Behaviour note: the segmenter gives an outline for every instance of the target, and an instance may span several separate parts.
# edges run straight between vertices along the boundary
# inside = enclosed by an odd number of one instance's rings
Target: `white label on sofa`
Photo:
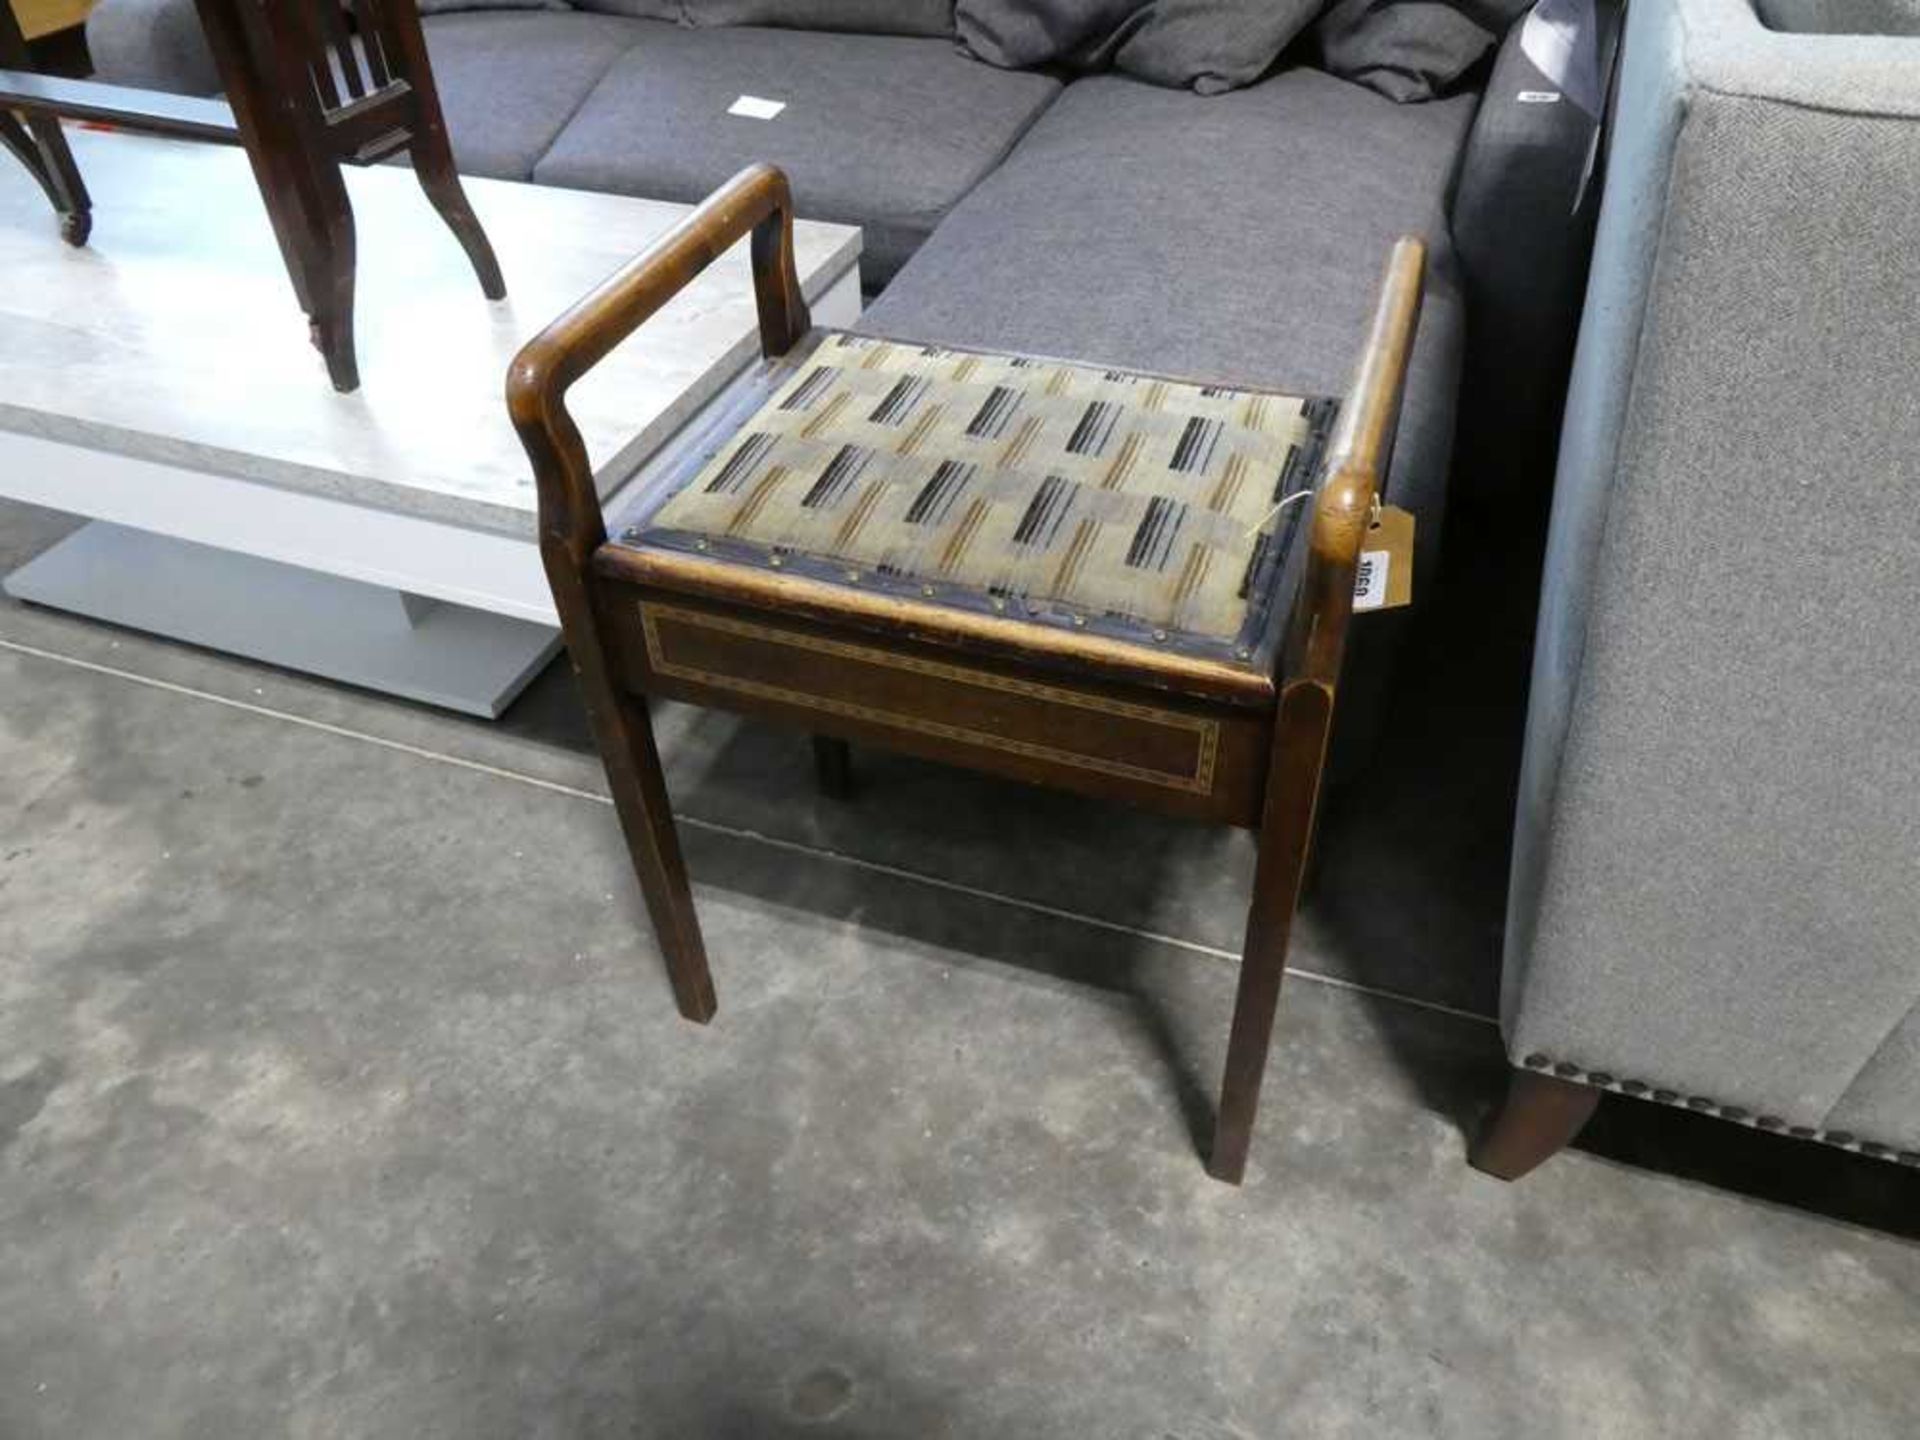
[[[742,95],[728,107],[728,114],[741,117],[766,120],[774,118],[786,108],[785,103],[749,95]]]
[[[1521,24],[1519,43],[1522,53],[1546,83],[1565,93],[1580,110],[1597,119],[1603,109],[1605,84],[1600,65],[1599,42],[1600,25],[1596,0],[1539,0]]]
[[[1362,551],[1358,559],[1353,607],[1355,612],[1380,608],[1386,600],[1391,554],[1387,550]]]
[[[1523,90],[1517,93],[1517,102],[1523,104],[1549,104],[1558,103],[1562,97],[1560,93],[1553,91]]]

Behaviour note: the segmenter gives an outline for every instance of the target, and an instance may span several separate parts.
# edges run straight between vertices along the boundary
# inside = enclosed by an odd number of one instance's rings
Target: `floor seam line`
[[[0,637],[2,649],[342,738],[612,808],[609,795],[250,702]],[[675,819],[688,827],[737,838],[1042,915],[1234,963],[1241,957],[1234,951],[904,868],[676,811]],[[1285,966],[1288,977],[1484,1025],[1497,1025],[1494,1017],[1321,972]]]

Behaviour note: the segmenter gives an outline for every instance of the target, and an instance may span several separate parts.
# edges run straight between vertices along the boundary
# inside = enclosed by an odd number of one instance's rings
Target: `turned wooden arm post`
[[[679,1010],[689,1019],[705,1023],[716,1011],[715,995],[658,752],[644,701],[618,679],[603,636],[591,582],[592,555],[606,540],[605,523],[583,439],[565,404],[569,388],[741,237],[752,233],[752,265],[763,352],[770,358],[787,351],[810,327],[794,264],[792,197],[785,177],[774,167],[758,164],[738,174],[681,222],[523,347],[508,370],[506,393],[511,419],[531,462],[538,488],[540,550],[590,723],[596,735],[630,856],[660,943]]]
[[[1415,237],[1403,237],[1392,250],[1362,357],[1332,437],[1311,519],[1309,555],[1294,625],[1283,659],[1282,681],[1316,683],[1330,690],[1337,684],[1353,600],[1358,558],[1378,502],[1393,447],[1423,292],[1426,245]]]
[[[1255,880],[1208,1172],[1236,1185],[1244,1176],[1284,971],[1287,949],[1312,847],[1346,631],[1350,619],[1358,558],[1391,451],[1422,292],[1425,246],[1417,239],[1401,239],[1394,248],[1355,380],[1345,399],[1312,505],[1307,566],[1282,655]]]
[[[591,468],[581,436],[564,403],[569,388],[744,235],[751,231],[751,260],[763,353],[770,358],[787,351],[812,323],[798,281],[793,242],[793,207],[787,178],[775,167],[760,163],[740,172],[662,237],[522,347],[509,369],[506,388],[510,416],[532,465],[538,489],[541,547],[562,546],[573,564],[580,567],[607,536]]]

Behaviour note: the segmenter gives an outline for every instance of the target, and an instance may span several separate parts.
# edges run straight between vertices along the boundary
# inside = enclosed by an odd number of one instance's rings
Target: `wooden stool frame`
[[[779,171],[763,164],[742,173],[523,348],[507,376],[508,406],[538,482],[540,549],[625,837],[682,1015],[704,1023],[716,1013],[715,995],[648,713],[649,694],[755,714],[815,732],[825,782],[844,782],[845,741],[871,743],[963,766],[1256,829],[1261,839],[1208,1172],[1233,1184],[1243,1180],[1295,911],[1310,854],[1360,549],[1389,459],[1421,297],[1426,252],[1417,238],[1396,243],[1353,389],[1345,401],[1315,493],[1304,577],[1272,675],[1104,638],[880,595],[693,555],[610,544],[584,441],[566,408],[567,389],[735,242],[748,234],[763,354],[780,357],[809,333],[810,319],[795,275],[790,188]],[[978,708],[1010,731],[991,734],[991,720],[956,725],[973,686],[1017,694],[1030,720],[1009,720],[1006,701]],[[1186,768],[1169,736],[1202,735],[1205,763]],[[1101,741],[1101,756],[1059,753],[1089,731]],[[1137,765],[1103,759],[1137,744]]]
[[[415,0],[350,0],[357,34],[350,33],[339,0],[194,0],[227,99],[201,99],[31,74],[24,40],[10,9],[0,3],[0,139],[45,190],[69,244],[84,245],[91,229],[91,202],[60,127],[61,115],[180,138],[239,144],[245,149],[299,303],[337,391],[352,391],[360,385],[354,343],[355,231],[341,164],[368,165],[405,151],[428,200],[461,244],[488,299],[505,297],[499,264],[456,174]]]

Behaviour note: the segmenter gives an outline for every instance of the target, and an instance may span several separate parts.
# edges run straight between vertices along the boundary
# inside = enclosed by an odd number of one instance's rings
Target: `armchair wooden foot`
[[[1473,1167],[1503,1180],[1517,1180],[1559,1152],[1578,1135],[1598,1106],[1602,1092],[1595,1088],[1534,1071],[1517,1068],[1511,1073],[1508,1094],[1502,1107],[1468,1156]]]
[[[849,740],[1183,816],[1258,829],[1262,841],[1209,1171],[1233,1183],[1244,1177],[1292,924],[1310,849],[1363,535],[1378,505],[1419,305],[1425,251],[1417,240],[1396,245],[1355,386],[1333,427],[1334,402],[812,329],[793,269],[790,191],[776,169],[746,170],[653,247],[527,345],[508,376],[509,407],[539,485],[542,557],[681,1013],[706,1020],[714,997],[642,696],[755,713],[811,734],[822,789],[845,793]],[[565,406],[568,388],[737,239],[750,233],[764,363],[718,407],[738,424],[664,459],[610,539],[581,437]]]

